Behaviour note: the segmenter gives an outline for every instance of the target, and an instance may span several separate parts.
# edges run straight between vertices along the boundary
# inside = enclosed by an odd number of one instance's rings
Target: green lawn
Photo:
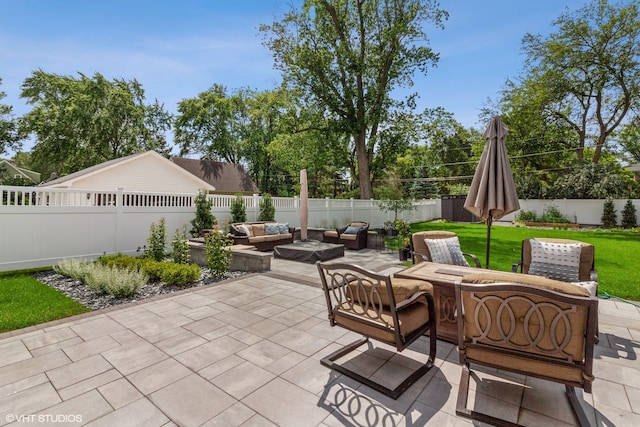
[[[490,268],[495,270],[510,271],[512,264],[519,261],[522,240],[533,237],[543,237],[573,239],[593,244],[595,248],[595,264],[599,280],[599,294],[605,293],[624,299],[640,301],[640,270],[637,259],[640,255],[640,234],[633,232],[599,230],[581,231],[553,229],[554,230],[519,227],[509,227],[494,225],[491,230]],[[448,230],[458,234],[463,251],[477,255],[484,267],[485,259],[487,229],[485,224],[471,224],[429,222],[412,224],[411,232],[434,230]]]
[[[4,332],[50,321],[90,311],[91,310],[69,298],[64,294],[41,283],[28,274],[17,274],[13,275],[0,276],[0,332]]]

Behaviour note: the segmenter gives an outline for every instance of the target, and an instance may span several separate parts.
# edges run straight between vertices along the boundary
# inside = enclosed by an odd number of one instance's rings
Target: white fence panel
[[[173,238],[175,230],[189,225],[195,214],[194,194],[175,194],[128,192],[121,189],[114,191],[93,191],[0,186],[0,272],[52,265],[65,258],[95,258],[103,254],[120,252],[134,254],[146,244],[151,224],[164,217],[169,241]],[[373,230],[394,219],[394,212],[382,212],[376,200],[337,200],[327,199],[309,199],[309,228],[334,228],[358,220],[367,221]],[[546,206],[555,206],[569,219],[585,225],[600,225],[604,201],[600,200],[520,200],[521,208],[541,214]],[[441,200],[419,200],[413,210],[399,213],[398,217],[413,223],[441,218]],[[287,222],[294,227],[300,226],[300,198],[273,198],[277,222]],[[236,196],[212,195],[212,212],[221,224],[231,219],[230,206]],[[244,196],[248,222],[257,220],[259,213],[260,195]],[[626,200],[614,200],[619,224]],[[505,216],[502,221],[513,221],[518,212]],[[633,200],[636,210],[640,213],[640,200]]]

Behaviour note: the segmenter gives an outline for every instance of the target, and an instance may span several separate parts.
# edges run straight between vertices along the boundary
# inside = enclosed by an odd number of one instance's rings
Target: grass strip
[[[61,292],[41,283],[29,275],[24,274],[0,276],[0,332],[10,331],[86,312],[92,311],[79,303],[69,298]]]

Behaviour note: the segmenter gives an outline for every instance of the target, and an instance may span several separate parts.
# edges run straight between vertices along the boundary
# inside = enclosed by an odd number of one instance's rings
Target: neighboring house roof
[[[7,175],[11,177],[19,176],[26,179],[30,180],[32,183],[37,184],[39,183],[41,178],[41,174],[37,172],[22,168],[18,167],[12,162],[5,159],[0,159],[0,170],[4,170]]]
[[[216,193],[231,194],[241,193],[246,194],[258,194],[259,191],[256,185],[241,165],[233,163],[220,162],[204,159],[193,159],[178,157],[171,157],[171,161],[182,168],[212,185],[216,188]]]
[[[631,165],[627,167],[627,170],[634,172],[640,172],[640,163],[636,163],[636,164]]]
[[[120,187],[130,191],[173,192],[196,191],[200,189],[214,191],[215,187],[180,167],[154,151],[148,151],[108,161],[41,184],[44,187],[67,188],[77,188],[97,190],[113,190]]]

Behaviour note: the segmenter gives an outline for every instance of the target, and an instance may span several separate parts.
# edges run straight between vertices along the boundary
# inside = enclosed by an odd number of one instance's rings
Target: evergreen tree
[[[628,228],[632,228],[637,226],[637,221],[636,208],[631,200],[627,200],[623,208],[622,215],[622,227],[626,229]]]
[[[613,200],[609,198],[604,203],[603,213],[601,218],[602,224],[604,228],[615,228],[617,223],[617,218],[616,211],[614,207]]]

